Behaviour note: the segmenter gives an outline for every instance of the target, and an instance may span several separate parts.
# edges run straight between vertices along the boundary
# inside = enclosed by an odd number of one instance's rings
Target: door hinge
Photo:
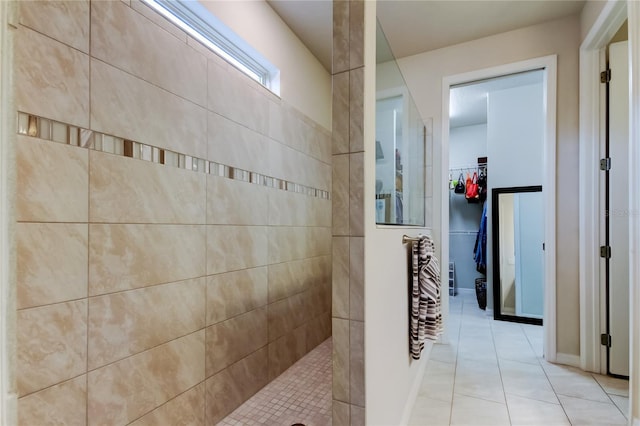
[[[600,335],[601,341],[601,345],[608,347],[611,347],[611,336],[608,334],[604,333]]]
[[[600,257],[605,258],[611,258],[611,247],[609,246],[601,246],[600,249]]]
[[[607,69],[607,70],[601,72],[600,75],[600,79],[601,83],[607,83],[611,81],[611,69]]]
[[[609,157],[607,157],[600,160],[600,170],[605,171],[609,171],[611,168],[611,158]]]

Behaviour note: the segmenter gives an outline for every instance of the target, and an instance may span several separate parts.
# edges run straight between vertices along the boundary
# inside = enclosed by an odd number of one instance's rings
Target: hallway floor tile
[[[628,397],[628,381],[585,372],[576,368],[547,363],[542,356],[542,327],[494,320],[478,307],[474,294],[464,293],[450,299],[449,344],[437,344],[433,347],[410,420],[410,426],[478,425],[627,425]]]

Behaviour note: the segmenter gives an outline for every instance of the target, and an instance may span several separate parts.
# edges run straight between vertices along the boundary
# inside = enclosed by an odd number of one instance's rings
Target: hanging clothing
[[[487,229],[487,203],[484,204],[479,228],[476,239],[474,250],[474,259],[476,263],[476,270],[481,273],[486,274],[486,251]]]
[[[419,359],[426,339],[435,340],[442,332],[442,319],[440,299],[440,291],[441,287],[439,263],[435,255],[435,246],[432,239],[427,236],[420,236],[418,240],[412,243],[412,275],[410,325],[410,354],[413,359]]]

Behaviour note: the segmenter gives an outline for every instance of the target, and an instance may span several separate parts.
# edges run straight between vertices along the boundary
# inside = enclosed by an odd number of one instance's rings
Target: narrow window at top
[[[196,1],[166,0],[142,0],[159,13],[185,31],[194,38],[222,57],[241,71],[279,96],[279,70],[248,44],[208,11],[203,5]]]

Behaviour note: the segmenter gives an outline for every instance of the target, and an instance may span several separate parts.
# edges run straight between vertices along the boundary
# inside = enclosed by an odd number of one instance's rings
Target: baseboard
[[[560,364],[571,366],[579,368],[581,367],[581,363],[580,356],[576,355],[567,354],[561,353],[557,353],[555,363]]]
[[[428,353],[423,352],[423,358],[419,361],[422,361],[418,368],[418,371],[416,375],[417,379],[414,382],[412,387],[409,392],[405,406],[402,414],[401,425],[406,425],[409,423],[411,415],[413,409],[423,380],[426,367],[428,361],[430,357],[430,353],[433,346],[433,344],[428,345]]]

